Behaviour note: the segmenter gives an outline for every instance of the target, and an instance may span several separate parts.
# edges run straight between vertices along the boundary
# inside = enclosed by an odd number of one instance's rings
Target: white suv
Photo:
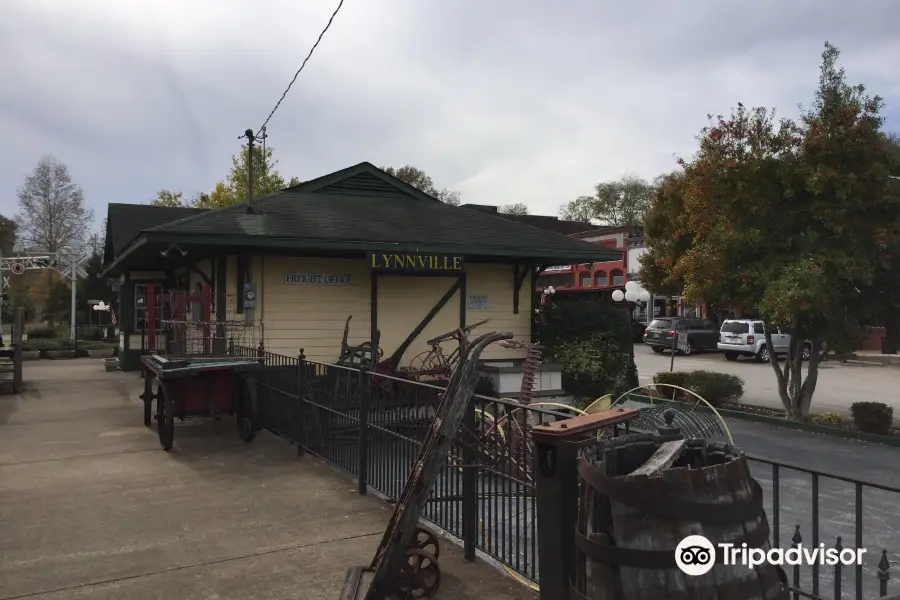
[[[776,328],[771,329],[772,349],[767,347],[765,335],[765,327],[763,321],[748,319],[724,320],[720,329],[720,335],[717,348],[723,351],[725,358],[730,361],[735,361],[741,356],[752,356],[759,362],[769,362],[769,352],[773,351],[777,355],[786,355],[789,350],[791,335]],[[803,347],[803,360],[808,360],[810,349],[808,344]]]

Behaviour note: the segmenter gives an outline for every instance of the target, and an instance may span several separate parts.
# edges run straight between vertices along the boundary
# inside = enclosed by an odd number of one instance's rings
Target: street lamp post
[[[635,281],[628,281],[625,285],[625,291],[616,289],[612,293],[612,300],[618,304],[624,302],[628,302],[629,327],[632,327],[633,311],[638,304],[646,305],[650,300],[650,294],[645,290],[637,291],[641,288]],[[640,385],[636,364],[634,358],[634,343],[632,338],[629,353],[630,364],[628,368],[627,378],[628,382],[628,389],[633,389]]]

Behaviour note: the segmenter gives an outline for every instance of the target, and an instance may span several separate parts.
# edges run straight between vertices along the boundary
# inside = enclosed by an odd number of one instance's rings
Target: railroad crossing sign
[[[87,278],[88,275],[83,266],[87,263],[90,258],[90,254],[84,253],[79,256],[75,261],[75,272],[77,277],[82,278]],[[60,259],[60,263],[58,270],[60,274],[63,278],[72,278],[72,261],[70,257],[67,261],[61,254]]]

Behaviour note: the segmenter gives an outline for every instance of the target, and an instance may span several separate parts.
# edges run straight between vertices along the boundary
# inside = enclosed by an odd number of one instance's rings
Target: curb
[[[792,421],[792,420],[747,412],[716,407],[716,410],[722,417],[754,422],[800,431],[823,434],[828,436],[879,444],[892,447],[900,447],[900,436],[886,436],[847,429],[805,422]],[[673,403],[672,401],[664,399],[655,399],[659,401]],[[634,401],[651,404],[642,400],[630,399]]]
[[[900,447],[900,436],[886,436],[842,428],[797,421],[729,409],[717,408],[716,410],[724,417],[756,422],[767,424],[774,426],[813,433],[817,433],[834,437],[854,439],[861,441],[895,447]]]

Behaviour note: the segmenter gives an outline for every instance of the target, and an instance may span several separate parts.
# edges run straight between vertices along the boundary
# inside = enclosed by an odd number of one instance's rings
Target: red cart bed
[[[149,427],[155,418],[157,423],[160,442],[163,449],[169,451],[174,444],[174,420],[194,416],[218,417],[224,414],[236,414],[239,434],[246,443],[252,441],[259,429],[257,414],[256,388],[254,373],[264,368],[261,360],[221,357],[185,358],[172,359],[157,355],[148,355],[141,358],[145,381],[144,392],[141,397],[144,402],[144,424]],[[156,412],[152,411],[152,400],[156,400]]]

